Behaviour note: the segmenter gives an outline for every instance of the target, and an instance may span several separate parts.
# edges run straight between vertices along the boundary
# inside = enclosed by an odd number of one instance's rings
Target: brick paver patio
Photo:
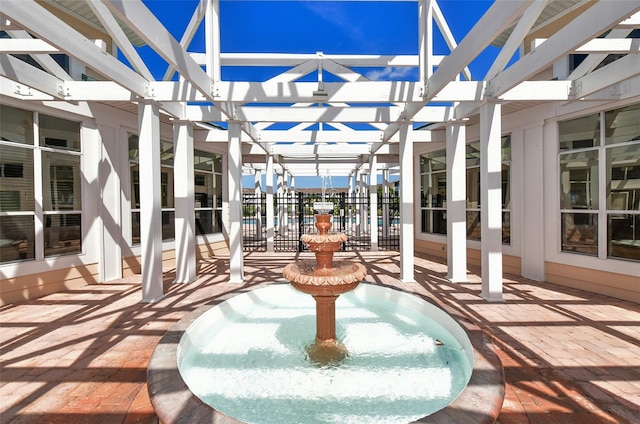
[[[223,299],[256,286],[283,280],[281,270],[295,256],[250,253],[245,256],[245,282],[241,285],[228,284],[228,259],[213,259],[200,263],[200,279],[189,285],[174,285],[172,269],[165,272],[166,297],[157,304],[141,304],[140,277],[134,276],[107,284],[95,285],[0,308],[0,401],[0,423],[157,423],[146,389],[146,367],[157,342],[171,325],[202,304]],[[446,279],[446,266],[433,258],[417,257],[415,265],[416,283],[404,284],[396,280],[399,270],[399,255],[378,252],[355,255],[369,270],[368,282],[392,286],[423,295],[459,319],[472,321],[486,331],[500,355],[505,370],[506,396],[498,421],[503,424],[520,423],[640,423],[640,305],[582,291],[504,275],[504,303],[488,303],[479,297],[480,281],[477,269],[472,269],[467,283],[449,283]]]

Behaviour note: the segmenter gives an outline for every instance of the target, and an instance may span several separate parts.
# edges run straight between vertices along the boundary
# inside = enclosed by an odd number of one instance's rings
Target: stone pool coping
[[[188,314],[172,326],[161,339],[155,349],[148,366],[147,383],[151,402],[161,423],[165,424],[192,423],[243,424],[243,422],[220,412],[203,402],[191,392],[182,378],[177,366],[177,348],[184,333],[193,322],[205,312],[226,299],[220,301],[207,303]],[[482,330],[470,321],[451,316],[465,331],[473,347],[474,366],[468,385],[453,402],[446,407],[414,422],[419,423],[435,423],[439,424],[468,423],[488,424],[494,423],[500,412],[505,394],[504,373],[501,362],[493,346]],[[388,287],[398,291],[411,294],[431,303],[430,301],[415,293],[402,290],[395,287]]]

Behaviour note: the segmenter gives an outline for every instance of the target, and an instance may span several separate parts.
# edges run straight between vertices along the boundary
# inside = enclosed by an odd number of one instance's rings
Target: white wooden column
[[[481,253],[482,297],[489,301],[502,301],[502,211],[501,166],[501,104],[494,102],[488,102],[480,107],[480,151],[481,167],[480,171],[481,199]]]
[[[433,72],[433,15],[432,0],[419,0],[418,8],[419,20],[419,62],[420,82],[422,87],[425,87],[429,78]]]
[[[140,226],[141,248],[142,288],[142,301],[148,303],[156,302],[164,297],[163,288],[162,259],[162,227],[161,192],[160,134],[159,109],[156,104],[149,102],[141,102],[139,106],[139,166],[140,198]]]
[[[361,236],[361,211],[360,196],[362,195],[361,184],[361,171],[359,170],[356,172],[354,185],[355,193],[355,209],[354,213],[355,217],[354,223],[356,236]]]
[[[282,202],[277,201],[278,221],[278,232],[280,235],[284,234],[284,220],[285,214],[284,210],[285,206]],[[277,176],[277,187],[276,192],[279,199],[284,199],[284,183],[283,181],[284,177],[282,173],[278,173]]]
[[[349,189],[348,193],[349,199],[347,203],[350,205],[348,209],[347,218],[348,222],[347,223],[347,227],[350,231],[354,231],[354,211],[352,206],[355,196],[355,186],[356,174],[349,174]]]
[[[291,220],[294,226],[296,225],[297,209],[297,197],[295,191],[295,177],[294,175],[290,175],[290,183],[289,192],[292,200],[290,205],[291,209]],[[295,231],[295,226],[294,228]]]
[[[220,7],[219,0],[206,0],[205,21],[205,45],[206,67],[207,75],[211,78],[214,83],[221,81],[220,50],[221,52],[220,33]]]
[[[243,268],[242,225],[242,155],[240,133],[240,124],[236,122],[229,122],[228,127],[228,177],[229,205],[229,216],[230,228],[229,235],[230,257],[230,283],[240,283],[244,281]]]
[[[370,159],[369,189],[370,203],[370,231],[371,251],[378,251],[378,211],[377,180],[377,176],[378,172],[377,167],[377,155],[372,155]]]
[[[446,207],[447,221],[447,251],[448,279],[453,282],[468,282],[466,273],[467,269],[466,224],[466,160],[465,156],[466,126],[462,123],[456,122],[446,126],[446,195],[447,203]]]
[[[413,129],[411,123],[401,123],[399,130],[400,139],[399,148],[400,176],[399,196],[400,200],[400,277],[401,281],[407,283],[415,282],[414,275],[414,218],[413,220],[414,209],[413,152]]]
[[[382,190],[383,198],[387,200],[382,204],[382,237],[389,237],[390,215],[390,211],[389,206],[390,202],[389,195],[389,169],[384,168],[382,172],[383,177],[382,186]]]
[[[98,260],[99,278],[100,283],[116,280],[122,278],[122,249],[123,243],[121,195],[123,191],[120,168],[128,154],[123,151],[128,148],[127,143],[123,143],[118,138],[118,130],[111,124],[103,125],[100,121],[87,120],[82,123],[81,136],[83,147],[82,164],[83,174],[86,184],[97,189],[87,190],[83,193],[83,215],[88,218],[87,225],[83,226],[83,242],[85,252]],[[126,168],[128,173],[128,160]]]
[[[289,225],[288,208],[291,202],[287,201],[285,205],[283,205],[282,212],[283,217],[282,228],[282,234],[287,235],[288,233]],[[288,171],[284,170],[282,175],[283,179],[283,193],[289,200],[289,192],[288,181],[289,175]]]
[[[259,169],[255,169],[254,178],[254,193],[256,201],[256,210],[255,214],[256,224],[256,235],[261,241],[262,237],[262,219],[261,221],[262,211],[261,197],[262,191],[262,171]]]
[[[545,138],[544,129],[541,125],[536,127],[525,129],[523,133],[523,141],[519,143],[522,147],[518,148],[512,135],[512,152],[511,183],[513,187],[515,170],[514,164],[515,160],[514,154],[519,151],[523,153],[518,156],[518,160],[522,165],[522,194],[519,198],[522,205],[522,241],[521,273],[523,277],[543,282],[545,278],[545,252],[544,215],[545,211],[544,188],[544,142]],[[511,217],[512,230],[517,216],[514,210],[514,202],[512,202]]]
[[[275,233],[274,224],[274,207],[273,203],[274,187],[273,182],[274,178],[274,168],[273,164],[274,160],[273,156],[269,155],[266,159],[266,169],[265,173],[266,183],[266,226],[267,248],[268,252],[274,252],[274,237]]]
[[[361,206],[360,213],[361,213],[360,222],[361,234],[363,233],[366,235],[369,230],[367,210],[364,203],[362,208]],[[367,173],[362,173],[361,176],[360,186],[361,192],[361,200],[364,202],[368,194],[368,183],[367,179],[368,175]]]
[[[174,179],[175,223],[175,248],[176,274],[175,283],[190,283],[196,279],[196,251],[194,167],[193,128],[191,123],[183,121],[176,121],[173,128],[174,136]]]

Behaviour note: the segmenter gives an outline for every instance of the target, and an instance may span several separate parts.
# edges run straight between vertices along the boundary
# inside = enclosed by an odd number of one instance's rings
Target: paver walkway
[[[250,253],[245,256],[245,282],[241,285],[228,284],[228,260],[215,258],[201,263],[198,281],[187,285],[170,284],[174,276],[171,269],[165,273],[166,298],[155,304],[141,304],[140,277],[135,276],[107,284],[95,285],[0,308],[0,423],[153,423],[157,421],[149,401],[146,385],[146,367],[157,342],[170,326],[189,312],[208,302],[222,299],[256,286],[282,280],[281,270],[294,256]],[[506,395],[498,422],[502,424],[521,423],[640,423],[640,305],[582,291],[506,275],[504,281],[505,303],[488,303],[479,297],[480,281],[477,268],[471,271],[468,283],[449,283],[446,279],[446,266],[434,258],[416,257],[415,270],[416,283],[404,284],[396,280],[400,269],[398,255],[378,252],[355,255],[369,270],[368,282],[392,286],[423,295],[459,319],[471,320],[486,332],[496,347],[505,369]]]

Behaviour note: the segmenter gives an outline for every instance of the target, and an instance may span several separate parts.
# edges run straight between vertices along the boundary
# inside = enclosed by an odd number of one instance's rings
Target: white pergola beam
[[[14,87],[16,94],[28,95],[27,87],[31,87],[41,92],[59,99],[63,98],[60,88],[62,81],[54,76],[22,61],[10,55],[0,55],[0,75],[16,82],[21,87]]]
[[[278,67],[285,66],[297,66],[305,62],[318,59],[318,54],[294,54],[272,53],[221,53],[220,57],[222,66],[234,66],[263,67],[274,66]],[[362,67],[418,67],[418,55],[331,55],[323,54],[323,59],[333,61],[347,67],[353,66]],[[201,53],[191,52],[190,55],[199,65],[205,65],[205,54]]]
[[[206,0],[200,0],[196,8],[193,13],[185,31],[181,37],[180,44],[182,48],[186,49],[191,42],[197,31],[201,22],[205,15],[206,9]],[[175,72],[175,68],[172,66],[170,64],[162,79],[163,80],[170,80]]]
[[[588,42],[576,49],[576,53],[590,53],[622,54],[639,53],[640,51],[640,39],[636,38],[619,38],[615,39],[603,38],[605,39],[597,38]]]
[[[54,46],[41,39],[6,38],[4,39],[0,39],[0,54],[36,54],[40,53],[45,54],[51,54],[60,53],[60,50]]]
[[[405,109],[398,117],[397,121],[389,125],[381,142],[375,145],[373,149],[374,153],[384,142],[389,140],[399,129],[400,123],[407,119],[411,120],[416,113],[421,109],[423,105],[431,101],[436,101],[436,95],[441,91],[483,50],[518,17],[525,11],[529,4],[527,0],[496,0],[456,48],[445,58],[429,80],[423,96],[423,104],[408,104]]]
[[[103,3],[98,0],[86,0],[87,4],[91,9],[122,52],[134,69],[147,80],[154,80],[153,76],[142,59],[129,40],[119,24]]]
[[[577,98],[583,98],[610,87],[622,85],[621,82],[640,75],[640,55],[635,54],[623,57],[612,63],[579,79],[574,82],[574,89],[572,94]],[[619,89],[613,93],[615,96],[623,94]]]
[[[570,74],[567,79],[574,80],[586,75],[595,69],[608,55],[606,52],[598,54],[591,54],[584,59]],[[624,39],[633,30],[629,29],[613,29],[604,37],[607,39],[622,38]]]
[[[17,22],[33,34],[44,40],[96,70],[111,80],[116,82],[137,95],[144,97],[146,85],[148,81],[133,71],[114,57],[103,53],[100,48],[50,12],[34,2],[27,2],[16,0],[3,0],[2,13]]]
[[[578,17],[559,30],[535,50],[519,60],[503,72],[491,80],[488,85],[489,95],[497,98],[523,81],[528,79],[560,58],[573,51],[587,41],[592,39],[613,27],[623,19],[640,10],[640,2],[620,1],[612,2],[597,2]]]
[[[507,41],[501,49],[499,55],[494,61],[491,67],[485,76],[485,80],[490,80],[504,70],[507,64],[519,47],[526,36],[535,23],[538,17],[547,5],[548,0],[539,0],[530,5],[516,25],[509,37]]]
[[[434,20],[451,52],[452,52],[456,49],[457,45],[456,41],[440,8],[437,1],[433,1],[431,5],[433,10],[433,16]],[[462,72],[467,81],[472,81],[472,76],[469,68],[465,66]],[[435,66],[439,66],[440,60],[439,62],[432,64]]]

